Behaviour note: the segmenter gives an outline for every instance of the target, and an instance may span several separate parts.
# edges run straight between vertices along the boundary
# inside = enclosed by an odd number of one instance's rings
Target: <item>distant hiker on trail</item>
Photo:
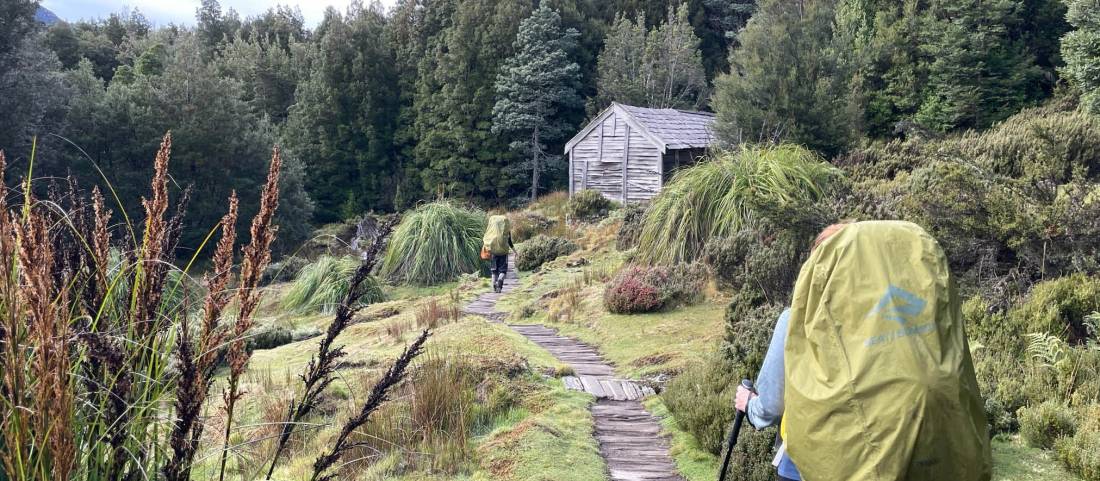
[[[514,250],[510,229],[510,221],[505,215],[494,215],[489,218],[486,232],[483,238],[483,245],[481,253],[482,259],[490,260],[490,267],[494,292],[498,293],[502,291],[508,268],[508,259],[509,249]]]
[[[739,386],[735,405],[757,429],[779,424],[782,443],[774,461],[781,480],[938,480],[985,481],[991,479],[992,465],[988,428],[963,325],[958,294],[941,246],[919,226],[908,222],[878,221],[831,225],[818,236],[796,282],[791,306],[779,318],[755,386],[757,393]]]

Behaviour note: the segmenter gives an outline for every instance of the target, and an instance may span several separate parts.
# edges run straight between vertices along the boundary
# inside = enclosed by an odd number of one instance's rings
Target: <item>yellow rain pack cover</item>
[[[494,215],[489,218],[486,232],[483,238],[483,246],[488,249],[494,255],[507,255],[509,250],[510,221],[505,215]]]
[[[806,481],[889,480],[969,481],[990,479],[992,466],[988,429],[963,324],[957,292],[941,246],[919,226],[908,222],[878,221],[849,224],[817,247],[801,269],[794,292],[785,351],[785,430],[788,453]]]

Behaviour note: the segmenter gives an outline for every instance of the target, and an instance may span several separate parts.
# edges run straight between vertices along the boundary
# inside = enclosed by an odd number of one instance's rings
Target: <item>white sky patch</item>
[[[136,8],[156,26],[162,26],[170,23],[188,25],[195,24],[195,13],[200,5],[200,0],[181,0],[167,1],[145,0],[44,0],[40,3],[65,21],[75,21],[85,19],[104,18],[113,13]],[[297,7],[301,10],[307,26],[314,27],[322,20],[325,9],[330,5],[343,13],[353,0],[318,0],[310,1],[290,0],[276,1],[254,0],[220,0],[222,10],[227,12],[229,8],[235,9],[242,19],[260,14],[277,5],[286,5]],[[397,0],[380,0],[386,8],[392,7]],[[372,2],[368,0],[361,3],[368,5]]]

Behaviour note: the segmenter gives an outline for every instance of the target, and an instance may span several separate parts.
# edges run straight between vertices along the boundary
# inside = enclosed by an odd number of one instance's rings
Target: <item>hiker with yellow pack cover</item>
[[[964,329],[956,287],[940,245],[920,227],[908,222],[872,221],[830,227],[831,235],[822,236],[800,271],[790,309],[779,322],[757,383],[758,395],[739,388],[737,406],[758,429],[780,422],[783,443],[777,458],[781,477],[814,481],[868,480],[933,480],[982,481],[990,479],[992,467],[988,428]],[[797,478],[783,473],[784,460]],[[778,364],[782,376],[773,372]]]
[[[505,215],[494,215],[489,218],[486,231],[483,237],[483,245],[481,253],[481,259],[490,261],[490,269],[492,276],[493,291],[498,293],[502,291],[504,282],[508,267],[508,259],[509,249],[514,250],[510,229],[510,221]]]

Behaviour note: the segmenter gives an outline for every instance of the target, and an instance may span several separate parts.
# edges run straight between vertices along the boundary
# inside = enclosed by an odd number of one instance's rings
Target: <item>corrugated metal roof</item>
[[[716,116],[712,113],[671,109],[654,109],[617,104],[620,108],[634,119],[652,136],[662,141],[667,149],[679,149],[706,148],[712,145],[715,141],[713,130],[713,123]]]

